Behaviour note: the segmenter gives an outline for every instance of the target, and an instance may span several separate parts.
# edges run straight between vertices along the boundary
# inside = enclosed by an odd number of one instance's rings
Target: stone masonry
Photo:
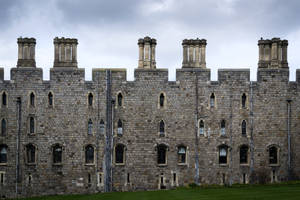
[[[63,194],[166,189],[191,184],[221,184],[271,182],[299,179],[300,172],[300,128],[300,69],[296,73],[296,81],[289,81],[289,71],[287,57],[288,41],[277,38],[258,41],[259,55],[257,81],[250,81],[250,69],[218,69],[218,81],[210,81],[210,69],[206,67],[206,39],[186,39],[182,41],[183,51],[182,68],[176,70],[176,81],[168,81],[168,69],[156,68],[155,51],[157,43],[154,38],[146,37],[138,40],[139,54],[138,67],[134,73],[135,81],[126,81],[126,69],[93,69],[91,81],[85,81],[85,70],[77,67],[77,39],[54,38],[54,64],[50,71],[50,81],[43,80],[43,70],[36,67],[35,56],[36,39],[32,38],[18,38],[18,59],[16,68],[11,68],[11,80],[4,80],[4,70],[0,67],[0,93],[1,97],[0,112],[1,125],[0,140],[0,198]]]

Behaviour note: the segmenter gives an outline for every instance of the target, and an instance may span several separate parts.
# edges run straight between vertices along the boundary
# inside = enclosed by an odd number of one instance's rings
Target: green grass
[[[269,185],[235,185],[232,187],[223,187],[215,186],[209,187],[180,188],[172,190],[156,191],[127,192],[120,192],[106,193],[87,195],[72,195],[54,196],[42,197],[26,198],[29,200],[97,200],[160,200],[158,199],[168,200],[228,200],[284,200],[288,199],[293,200],[300,200],[300,182],[296,183],[283,184]]]

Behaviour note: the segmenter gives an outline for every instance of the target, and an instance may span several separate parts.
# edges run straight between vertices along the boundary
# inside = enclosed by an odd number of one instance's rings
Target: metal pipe
[[[198,148],[199,144],[198,137],[198,112],[199,114],[198,107],[198,75],[196,70],[195,90],[195,182],[198,186],[199,184],[199,161]]]
[[[16,139],[16,183],[15,187],[16,191],[16,196],[18,196],[18,184],[20,181],[20,165],[19,167],[20,159],[20,144],[21,126],[21,97],[18,97],[17,100],[17,111],[18,129],[18,133]]]
[[[253,133],[253,86],[251,81],[250,83],[250,177],[253,172],[254,162],[254,150]]]
[[[290,120],[291,116],[291,100],[287,100],[287,107],[288,111],[287,109],[288,114],[287,119],[287,132],[288,136],[287,134],[288,140],[288,178],[290,181],[291,177],[291,139],[290,130],[291,118]]]

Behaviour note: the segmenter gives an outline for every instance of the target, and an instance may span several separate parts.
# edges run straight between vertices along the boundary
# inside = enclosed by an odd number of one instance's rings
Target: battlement
[[[36,39],[34,38],[24,38],[20,37],[17,41],[18,45],[18,56],[17,67],[36,67],[35,56],[35,51]]]
[[[73,67],[77,68],[77,50],[78,40],[73,38],[63,38],[65,37],[60,38],[56,37],[55,39],[54,37],[54,46],[55,50],[54,51],[54,66],[52,67]]]
[[[154,69],[156,68],[155,53],[156,43],[157,45],[156,39],[145,36],[147,37],[142,38],[138,40],[139,52],[139,57],[138,68],[150,69]]]
[[[206,68],[206,47],[207,43],[205,39],[200,39],[196,38],[198,39],[184,39],[182,43],[183,49],[183,58],[182,67],[188,67],[186,68],[193,67],[197,67]]]

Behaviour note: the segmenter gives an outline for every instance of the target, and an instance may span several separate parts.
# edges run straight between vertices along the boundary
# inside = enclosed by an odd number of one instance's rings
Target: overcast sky
[[[85,68],[86,74],[86,80],[91,80],[91,68],[97,68],[118,67],[127,69],[128,80],[133,80],[133,72],[138,63],[138,52],[137,39],[147,35],[156,38],[158,43],[156,49],[157,68],[169,68],[169,80],[175,80],[175,68],[181,68],[182,58],[182,48],[181,43],[183,39],[203,38],[207,40],[207,67],[212,70],[212,80],[217,80],[217,70],[221,68],[251,68],[251,80],[256,80],[256,73],[258,58],[258,49],[257,42],[260,37],[267,38],[278,37],[289,40],[288,53],[288,58],[290,69],[290,79],[295,81],[295,70],[300,67],[300,0],[294,0],[148,0],[25,0],[0,0],[0,67],[5,67],[5,79],[10,79],[10,69],[16,66],[17,60],[17,37],[33,37],[37,39],[36,54],[37,67],[43,68],[44,74],[44,79],[49,79],[49,70],[53,65],[53,38],[57,36],[77,38],[79,42],[78,49],[78,62],[80,68]]]

